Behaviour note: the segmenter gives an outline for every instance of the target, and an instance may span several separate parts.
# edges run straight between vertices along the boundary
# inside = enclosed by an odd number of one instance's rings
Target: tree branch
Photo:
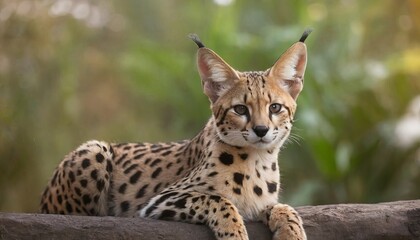
[[[206,226],[202,226],[184,223],[135,218],[93,217],[34,214],[6,213],[0,213],[0,239],[145,239],[149,240],[160,239],[172,239],[176,240],[185,239],[214,239],[213,233]],[[309,240],[328,239],[367,239],[371,240],[380,239],[420,239],[420,200],[413,200],[376,204],[346,204],[299,207],[297,209],[303,219]],[[271,234],[267,227],[261,223],[254,222],[246,224],[251,239],[271,239]]]

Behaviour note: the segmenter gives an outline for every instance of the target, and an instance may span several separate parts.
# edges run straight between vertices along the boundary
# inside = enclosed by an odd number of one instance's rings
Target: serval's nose
[[[268,127],[260,125],[253,127],[253,130],[257,136],[261,138],[265,136],[267,133],[269,129]]]

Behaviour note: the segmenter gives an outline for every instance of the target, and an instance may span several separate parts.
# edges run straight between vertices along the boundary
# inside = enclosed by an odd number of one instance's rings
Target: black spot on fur
[[[189,215],[194,216],[195,216],[196,212],[194,209],[190,209],[189,214]]]
[[[165,194],[161,196],[158,200],[156,200],[155,204],[157,205],[163,202],[169,198],[173,196],[175,196],[179,193],[175,192],[171,192],[166,194]]]
[[[54,187],[57,183],[56,182],[58,174],[58,171],[55,171],[51,181],[51,182]]]
[[[104,159],[104,157],[101,153],[97,153],[96,156],[96,160],[98,163],[102,163]]]
[[[105,183],[103,179],[99,179],[101,180],[98,180],[96,185],[98,190],[98,191],[102,191],[104,188]]]
[[[147,188],[149,185],[147,184],[145,185],[140,189],[139,190],[136,195],[136,198],[140,198],[144,196]]]
[[[157,191],[158,191],[162,183],[158,183],[154,188],[153,190],[155,194]]]
[[[241,189],[239,188],[233,188],[233,192],[239,195],[241,194]]]
[[[152,159],[151,158],[147,158],[144,163],[147,165],[148,164],[149,164]]]
[[[160,168],[158,168],[152,173],[151,177],[154,178],[159,177],[157,176],[161,173],[162,169],[163,168],[158,167]]]
[[[90,176],[95,180],[97,180],[98,174],[98,173],[97,169],[93,169],[95,170],[92,170]]]
[[[160,155],[162,156],[166,156],[172,153],[173,152],[169,150],[169,151],[164,152]]]
[[[66,202],[66,209],[68,213],[72,213],[73,212],[73,208],[69,202]]]
[[[57,198],[58,203],[61,204],[62,204],[62,196],[60,195],[58,195]]]
[[[261,196],[262,194],[262,189],[258,186],[254,186],[253,190],[256,195]]]
[[[274,161],[271,166],[271,168],[274,172],[275,171],[277,170],[276,165],[276,164]]]
[[[242,174],[237,172],[235,173],[234,174],[233,180],[236,181],[234,182],[241,186],[243,185],[244,174]]]
[[[229,166],[229,165],[233,164],[233,155],[229,154],[230,153],[223,152],[219,157],[220,162],[224,164],[225,165]]]
[[[69,173],[69,178],[71,182],[71,183],[75,182],[75,176],[73,172],[71,170]]]
[[[181,174],[184,169],[183,167],[180,167],[177,172],[176,174],[177,176]]]
[[[141,148],[136,150],[132,153],[135,155],[137,155],[137,153],[143,152],[147,150],[147,148]]]
[[[139,154],[135,156],[134,155],[134,159],[138,159],[142,158],[145,154],[146,153],[141,153]]]
[[[80,196],[81,196],[81,192],[80,188],[76,187],[74,189],[77,195]]]
[[[79,157],[80,157],[88,153],[90,151],[86,149],[82,149],[84,150],[77,151],[79,152],[77,153]]]
[[[107,160],[106,171],[110,173],[112,172],[113,168],[112,164],[110,160]]]
[[[126,146],[122,149],[126,151],[127,151],[131,149],[133,147],[129,145],[130,146]],[[115,147],[120,147],[119,144]]]
[[[91,165],[90,160],[86,158],[86,160],[85,158],[82,162],[82,168],[85,169]]]
[[[172,210],[166,210],[162,211],[162,212],[159,218],[160,219],[172,219],[176,214],[176,212]]]
[[[215,171],[213,173],[212,171],[209,175],[208,173],[208,177],[212,177],[218,174],[219,173]]]
[[[152,167],[156,166],[158,164],[163,160],[160,159],[156,159],[149,165]]]
[[[157,208],[155,205],[153,205],[148,208],[147,209],[145,213],[146,217],[147,216]]]
[[[122,203],[121,201],[120,207],[122,212],[126,212],[128,211],[130,207],[130,203],[127,201],[123,201]]]
[[[127,185],[128,184],[124,183],[119,187],[118,191],[119,193],[124,194],[126,190],[127,186]]]
[[[137,171],[136,173],[131,176],[129,180],[131,184],[135,184],[137,182],[140,177],[142,173],[141,171]]]
[[[82,179],[81,181],[80,179],[80,183],[82,187],[86,188],[87,184],[88,183],[86,179]]]
[[[244,153],[243,154],[239,154],[239,155],[242,160],[246,160],[248,158],[248,154]]]
[[[208,198],[212,200],[213,200],[218,203],[219,203],[219,202],[221,198],[220,196],[216,195],[212,195]]]
[[[124,154],[114,163],[118,165],[127,157],[127,153]]]
[[[174,206],[177,208],[182,208],[180,209],[186,208],[185,203],[186,205],[186,198],[181,198],[183,199],[180,199],[174,202]]]
[[[124,170],[124,174],[129,174],[130,172],[138,167],[138,164],[132,164],[131,166]]]
[[[268,190],[269,193],[273,193],[277,191],[277,183],[275,182],[267,182],[267,186]]]
[[[83,195],[82,200],[85,205],[89,204],[92,200],[90,196],[88,194],[84,194],[86,195]]]

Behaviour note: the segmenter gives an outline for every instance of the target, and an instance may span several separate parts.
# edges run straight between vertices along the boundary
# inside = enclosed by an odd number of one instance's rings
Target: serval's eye
[[[236,113],[240,115],[244,115],[247,114],[248,110],[246,106],[244,105],[235,105],[233,108]]]
[[[275,114],[279,113],[281,111],[282,107],[282,105],[277,103],[273,103],[275,104],[271,104],[269,108],[270,113]]]

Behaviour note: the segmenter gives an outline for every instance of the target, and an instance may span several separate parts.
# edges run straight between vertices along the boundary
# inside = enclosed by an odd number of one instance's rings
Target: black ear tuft
[[[314,29],[309,28],[307,29],[306,29],[299,40],[299,42],[300,42],[304,43],[306,39],[313,30]]]
[[[202,48],[206,47],[204,45],[199,38],[197,34],[192,34],[194,33],[188,35],[188,37],[196,43],[199,48]]]

